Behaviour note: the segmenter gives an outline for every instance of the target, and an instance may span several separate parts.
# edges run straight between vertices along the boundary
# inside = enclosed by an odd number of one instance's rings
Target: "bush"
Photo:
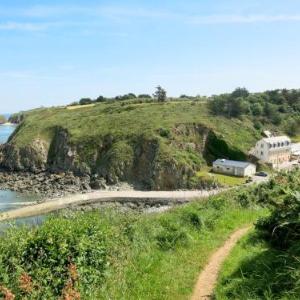
[[[266,239],[270,241],[274,246],[281,249],[285,249],[291,246],[294,242],[299,240],[300,236],[300,195],[300,192],[290,193],[285,196],[283,200],[269,202],[272,210],[271,215],[267,218],[261,219],[257,224],[257,228],[263,232]]]
[[[80,280],[78,284],[79,288],[88,291],[93,284],[101,284],[107,265],[107,242],[105,234],[106,233],[100,222],[96,220],[96,216],[82,214],[70,219],[60,219],[54,218],[47,221],[39,228],[33,231],[29,234],[21,231],[19,235],[15,238],[13,232],[8,233],[5,239],[6,243],[1,242],[0,249],[0,282],[16,294],[25,296],[21,299],[27,299],[25,291],[20,288],[15,283],[25,276],[32,281],[33,288],[28,299],[35,299],[41,294],[50,299],[56,298],[62,295],[64,289],[69,279],[70,273],[70,268],[76,268]]]

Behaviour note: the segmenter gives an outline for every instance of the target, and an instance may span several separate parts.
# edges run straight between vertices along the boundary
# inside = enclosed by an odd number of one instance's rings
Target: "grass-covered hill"
[[[133,93],[112,99],[101,97],[94,100],[84,98],[79,103],[84,105],[73,104],[68,107],[42,108],[14,115],[11,119],[20,124],[15,133],[0,152],[0,165],[12,170],[25,170],[35,172],[47,170],[52,171],[71,171],[78,175],[93,175],[104,178],[110,183],[125,181],[136,184],[141,187],[156,189],[168,189],[197,187],[210,177],[204,176],[199,179],[195,174],[202,174],[215,158],[225,158],[242,160],[246,158],[249,150],[261,136],[261,132],[266,128],[278,133],[284,132],[292,136],[294,140],[298,140],[300,135],[300,90],[278,90],[252,94],[245,89],[239,88],[229,94],[224,94],[208,98],[194,97],[183,97],[167,101],[159,102],[149,96],[144,98],[137,98]]]
[[[210,113],[207,103],[202,101],[171,101],[164,103],[159,103],[152,100],[135,100],[131,101],[115,101],[99,103],[83,106],[76,106],[38,109],[27,113],[14,134],[3,148],[1,162],[2,166],[14,170],[27,170],[35,172],[43,170],[62,171],[70,170],[80,175],[89,174],[97,174],[111,183],[121,180],[139,184],[147,188],[158,189],[168,189],[188,187],[195,183],[195,174],[204,167],[211,163],[215,158],[221,157],[235,159],[245,159],[248,151],[260,136],[260,130],[255,129],[253,123],[248,117],[234,118],[229,118],[222,116],[216,116]]]

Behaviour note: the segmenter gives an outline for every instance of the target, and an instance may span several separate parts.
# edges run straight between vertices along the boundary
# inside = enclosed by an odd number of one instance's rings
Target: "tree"
[[[142,94],[138,95],[138,98],[147,99],[151,99],[152,98],[151,95],[147,94]]]
[[[167,99],[167,94],[166,90],[165,90],[160,86],[159,85],[156,89],[156,91],[153,95],[155,99],[156,98],[158,102],[165,102]]]
[[[99,102],[105,102],[106,100],[106,98],[101,95],[94,101]]]
[[[261,104],[257,102],[258,103],[254,103],[251,107],[252,114],[255,116],[261,116],[263,114],[263,110],[264,110],[262,105]]]
[[[93,103],[93,101],[89,98],[82,98],[79,102],[80,105],[87,105]]]
[[[234,98],[245,98],[249,96],[249,91],[245,88],[240,88],[240,87],[236,89],[231,93],[231,97]]]

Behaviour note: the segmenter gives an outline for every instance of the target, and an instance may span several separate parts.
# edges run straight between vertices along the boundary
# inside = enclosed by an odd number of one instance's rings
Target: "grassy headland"
[[[230,119],[222,116],[216,117],[210,113],[207,103],[200,101],[175,101],[163,103],[136,101],[127,101],[123,102],[106,102],[71,110],[64,107],[41,109],[27,113],[24,120],[10,139],[7,149],[3,151],[2,165],[13,170],[21,170],[38,171],[43,170],[66,171],[70,170],[78,174],[98,174],[110,183],[114,183],[119,180],[137,183],[147,188],[156,189],[168,189],[192,187],[199,184],[196,172],[206,167],[216,158],[221,157],[235,159],[246,159],[248,150],[252,147],[260,136],[260,131],[256,130],[251,120],[246,117]]]
[[[203,182],[206,178],[196,176],[197,172],[205,170],[215,158],[247,160],[248,152],[261,136],[262,130],[268,129],[279,134],[286,132],[296,139],[299,134],[299,104],[300,94],[298,90],[280,90],[251,94],[246,89],[237,89],[233,93],[205,98],[186,97],[163,102],[159,102],[149,96],[142,99],[130,94],[112,99],[99,98],[94,100],[84,98],[78,103],[87,105],[74,105],[67,107],[42,108],[15,115],[11,118],[20,124],[18,128],[5,147],[1,150],[0,161],[1,165],[12,170],[24,170],[33,172],[48,171],[71,171],[78,175],[93,175],[104,178],[109,184],[119,181],[126,181],[148,189],[200,188],[212,183]]]

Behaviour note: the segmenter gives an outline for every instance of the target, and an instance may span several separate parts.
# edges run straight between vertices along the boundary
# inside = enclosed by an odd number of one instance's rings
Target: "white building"
[[[291,154],[293,159],[299,159],[300,157],[300,143],[293,143],[291,146]]]
[[[230,175],[242,177],[250,176],[254,175],[256,171],[256,166],[253,164],[248,162],[236,161],[223,159],[219,159],[214,162],[213,163],[213,172],[218,173]]]
[[[255,147],[252,153],[255,156],[261,161],[265,163],[269,163],[273,165],[279,165],[289,161],[291,157],[291,139],[286,136],[278,136],[276,137],[264,138],[257,142]]]

